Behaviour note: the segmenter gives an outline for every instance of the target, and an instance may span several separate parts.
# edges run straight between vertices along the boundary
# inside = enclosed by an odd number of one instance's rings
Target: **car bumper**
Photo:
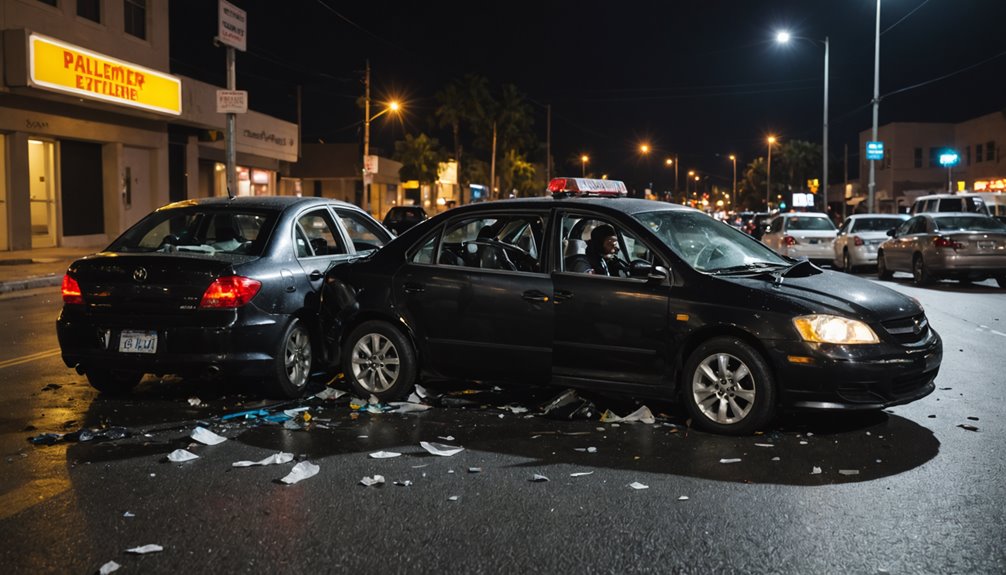
[[[834,258],[833,246],[828,242],[827,244],[816,244],[793,246],[786,246],[780,249],[780,254],[793,258],[806,258],[812,260],[819,260],[831,262]]]
[[[947,273],[964,272],[992,276],[1006,274],[1006,255],[1000,256],[971,256],[956,254],[944,254],[944,256],[926,260],[926,264],[932,273]]]
[[[933,330],[926,340],[909,348],[892,344],[881,344],[874,346],[843,346],[794,342],[777,343],[769,349],[778,376],[782,401],[785,406],[801,409],[844,410],[875,410],[911,402],[929,395],[935,388],[935,380],[942,361],[942,340]]]
[[[103,321],[88,317],[73,317],[63,313],[57,321],[57,333],[64,363],[83,372],[93,368],[124,370],[158,374],[195,374],[219,372],[241,376],[261,376],[269,373],[286,324],[275,317],[261,316],[249,321],[222,326],[178,325],[152,327],[138,322],[127,324],[115,321]],[[119,351],[120,338],[124,330],[137,330],[157,332],[157,344],[154,353],[132,353]]]
[[[860,246],[862,247],[851,248],[848,250],[850,261],[854,266],[873,266],[877,265],[877,246]]]

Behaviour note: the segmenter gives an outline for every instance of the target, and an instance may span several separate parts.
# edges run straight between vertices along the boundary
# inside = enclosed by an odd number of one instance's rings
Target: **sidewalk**
[[[0,294],[20,290],[57,286],[61,286],[62,278],[67,268],[74,260],[102,249],[105,246],[92,246],[94,247],[78,248],[64,247],[0,252]]]

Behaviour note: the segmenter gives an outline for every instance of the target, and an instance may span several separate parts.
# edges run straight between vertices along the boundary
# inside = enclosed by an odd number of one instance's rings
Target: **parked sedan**
[[[389,400],[406,396],[419,378],[526,382],[611,390],[683,401],[699,427],[723,433],[751,433],[764,425],[781,405],[805,409],[874,410],[919,399],[932,392],[942,357],[942,344],[918,302],[877,283],[780,256],[744,233],[697,210],[678,205],[623,197],[621,181],[561,178],[550,183],[551,197],[508,200],[460,206],[418,225],[371,257],[329,271],[322,294],[321,319],[329,355],[339,361],[356,394]]]
[[[767,230],[761,238],[762,242],[782,255],[795,258],[804,258],[817,262],[831,262],[833,257],[832,248],[836,233],[835,225],[827,214],[814,212],[792,212],[780,214],[771,220]]]
[[[64,304],[56,326],[64,363],[85,375],[92,386],[104,392],[125,392],[136,386],[145,373],[178,374],[219,373],[262,381],[268,394],[279,397],[299,396],[321,351],[317,321],[318,291],[325,273],[334,264],[353,260],[378,249],[392,238],[389,232],[362,210],[348,203],[318,198],[276,197],[239,197],[190,200],[167,205],[146,216],[100,252],[75,261],[69,267],[61,285]]]
[[[423,208],[419,206],[393,206],[386,214],[383,221],[383,225],[397,235],[400,235],[408,229],[418,223],[425,220],[428,216]]]
[[[1006,289],[1006,225],[990,216],[970,213],[941,213],[919,213],[890,232],[891,237],[880,246],[878,252],[878,276],[882,279],[889,279],[895,271],[912,272],[914,283],[922,285],[944,278],[968,282],[996,278],[999,287]]]
[[[848,273],[853,273],[857,268],[867,266],[875,266],[877,262],[877,247],[888,238],[887,231],[895,228],[910,217],[905,214],[855,214],[846,219],[838,231],[833,246],[834,259],[832,264]]]

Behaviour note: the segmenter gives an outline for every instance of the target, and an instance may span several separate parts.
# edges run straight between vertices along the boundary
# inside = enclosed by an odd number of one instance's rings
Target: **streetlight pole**
[[[736,155],[732,154],[729,157],[732,163],[733,169],[733,180],[731,202],[731,210],[736,212],[737,179]]]
[[[768,144],[767,169],[766,184],[766,211],[770,211],[771,187],[770,183],[771,179],[771,168],[772,148],[777,139],[773,136],[769,136],[767,140]]]
[[[581,156],[582,172],[580,176],[585,177],[585,168],[586,164],[589,160],[589,157],[585,154]]]
[[[369,153],[370,137],[370,124],[373,120],[390,111],[394,112],[398,111],[399,106],[398,102],[392,101],[383,110],[372,116],[370,114],[370,71],[369,60],[367,60],[365,78],[365,100],[364,104],[365,110],[363,164],[364,204],[363,209],[371,213],[375,217],[379,217],[374,208],[374,203],[371,196],[372,191],[371,186],[371,180],[373,175],[370,171]]]
[[[876,9],[875,41],[874,78],[874,83],[872,121],[872,141],[878,141],[879,92],[880,36],[880,20],[881,0],[877,0]],[[870,160],[867,206],[868,213],[874,212],[875,192],[876,187],[875,172],[875,160]]]

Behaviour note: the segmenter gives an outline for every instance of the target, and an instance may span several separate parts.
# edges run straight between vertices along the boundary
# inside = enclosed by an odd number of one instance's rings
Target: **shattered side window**
[[[168,210],[153,212],[125,232],[109,246],[108,251],[138,253],[149,252],[172,253],[198,253],[208,255],[224,254],[261,255],[264,245],[275,222],[275,215],[270,212],[236,212],[224,210],[187,209],[183,210]]]

